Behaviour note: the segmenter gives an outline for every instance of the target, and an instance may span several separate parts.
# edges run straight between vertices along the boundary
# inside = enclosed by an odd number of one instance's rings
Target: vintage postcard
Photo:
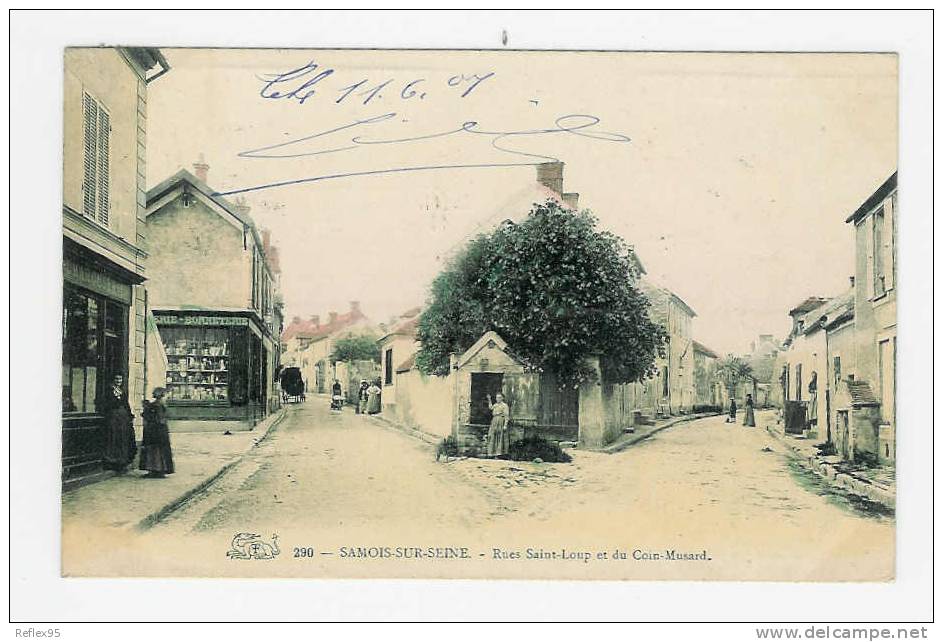
[[[113,46],[63,51],[62,572],[63,576],[885,581],[895,579],[898,61],[895,54],[435,50],[216,49]]]

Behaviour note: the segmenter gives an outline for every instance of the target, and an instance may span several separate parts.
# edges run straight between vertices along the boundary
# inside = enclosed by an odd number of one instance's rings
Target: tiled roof
[[[827,325],[831,323],[838,317],[843,315],[849,310],[854,310],[854,288],[850,288],[840,295],[826,301],[821,305],[810,311],[803,318],[803,333],[807,334],[819,328]]]
[[[283,340],[288,340],[295,337],[313,339],[315,340],[326,337],[346,327],[366,318],[364,314],[358,310],[343,314],[339,314],[333,323],[315,325],[309,320],[292,321],[286,328],[282,336]]]
[[[801,303],[789,311],[789,316],[794,316],[797,314],[805,314],[819,307],[830,299],[817,296],[813,296],[807,298]]]
[[[852,400],[852,405],[859,406],[874,405],[878,405],[879,403],[872,391],[870,386],[867,382],[859,380],[847,380],[846,384]]]
[[[713,358],[719,358],[718,354],[709,348],[699,342],[695,340],[693,344],[694,351],[701,353]]]
[[[381,341],[391,336],[416,336],[418,328],[419,315],[421,308],[417,307],[409,310],[401,314],[397,322],[392,325],[388,332],[381,337]]]

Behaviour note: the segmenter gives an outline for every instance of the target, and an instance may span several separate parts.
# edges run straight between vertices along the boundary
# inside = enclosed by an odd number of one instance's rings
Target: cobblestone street
[[[615,455],[575,450],[570,465],[466,459],[436,462],[432,447],[349,409],[333,414],[324,399],[314,398],[292,409],[274,434],[218,482],[144,535],[129,537],[111,551],[115,573],[198,574],[316,576],[323,575],[378,576],[411,574],[401,559],[350,558],[341,547],[468,546],[472,559],[415,566],[417,576],[469,577],[543,575],[539,560],[526,560],[527,550],[624,551],[626,561],[573,561],[572,577],[728,579],[852,579],[869,576],[893,577],[894,518],[870,511],[791,463],[784,448],[762,429],[772,418],[760,412],[757,429],[724,423],[722,416],[680,424]],[[278,533],[280,557],[267,563],[232,561],[224,557],[232,537],[239,532],[259,533],[266,542]],[[186,554],[186,567],[177,567],[173,549],[154,545],[161,541],[204,550],[204,568],[193,568],[194,555]],[[669,550],[706,554],[709,560],[666,561],[663,554]],[[315,551],[314,559],[297,555],[309,547]],[[73,570],[81,574],[82,555]]]

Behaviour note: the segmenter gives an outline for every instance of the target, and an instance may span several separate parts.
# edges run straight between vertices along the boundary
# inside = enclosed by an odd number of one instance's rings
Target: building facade
[[[98,400],[117,374],[125,379],[132,411],[138,418],[149,382],[146,377],[147,298],[144,286],[147,262],[145,218],[147,102],[148,84],[170,69],[160,50],[149,48],[68,48],[64,55],[63,269],[62,430],[63,480],[70,480],[99,472],[105,443],[104,420],[98,410]]]
[[[642,394],[643,404],[653,404],[651,411],[656,415],[668,415],[691,412],[695,401],[694,345],[692,334],[692,325],[697,313],[677,295],[667,288],[656,286],[644,278],[639,281],[641,291],[648,297],[651,305],[649,313],[652,320],[662,326],[668,334],[665,356],[655,359],[657,372],[648,389]]]
[[[380,349],[380,372],[382,392],[382,404],[384,412],[393,411],[397,402],[397,371],[405,372],[412,368],[415,355],[420,346],[417,336],[418,324],[420,313],[420,308],[414,308],[405,312],[392,324],[378,342]]]
[[[855,361],[854,378],[857,387],[869,386],[878,406],[874,413],[877,425],[873,446],[860,439],[856,441],[856,448],[877,456],[881,460],[890,463],[895,460],[896,426],[896,404],[897,320],[896,297],[897,263],[897,173],[896,171],[847,218],[845,222],[854,225],[856,254],[855,271]]]
[[[278,407],[280,402],[275,381],[279,367],[281,320],[277,275],[266,254],[266,245],[244,203],[233,203],[216,195],[206,182],[207,165],[200,163],[195,166],[199,177],[183,169],[150,190],[147,195],[147,228],[150,257],[149,299],[168,361],[166,377],[168,414],[172,430],[198,430],[206,426],[205,420],[231,421],[231,429],[248,429]]]

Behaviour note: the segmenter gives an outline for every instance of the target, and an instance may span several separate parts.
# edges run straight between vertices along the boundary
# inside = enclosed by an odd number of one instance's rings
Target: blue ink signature
[[[572,135],[600,141],[618,143],[629,143],[632,139],[622,134],[594,130],[601,120],[596,116],[581,114],[564,115],[556,119],[553,127],[510,131],[495,131],[483,129],[477,121],[467,121],[457,128],[429,134],[401,138],[369,139],[356,133],[396,117],[395,111],[377,116],[358,120],[351,123],[292,140],[245,151],[238,154],[240,158],[263,159],[292,159],[333,154],[345,151],[373,146],[396,145],[420,141],[463,136],[480,136],[491,137],[491,147],[504,154],[531,159],[526,161],[438,165],[421,165],[329,174],[271,183],[216,193],[217,196],[227,196],[262,190],[340,178],[433,170],[527,166],[559,160],[553,157],[529,152],[508,146],[513,140],[542,135]],[[346,132],[355,134],[348,141],[339,145],[329,145],[325,148],[298,152],[278,151],[310,141],[341,133]]]
[[[259,94],[262,98],[271,100],[286,99],[293,99],[302,104],[317,94],[317,86],[325,81],[335,73],[335,69],[322,67],[313,60],[300,67],[283,73],[268,74],[257,77],[263,84]],[[382,91],[388,87],[394,88],[399,86],[393,78],[371,85],[369,79],[365,78],[357,82],[339,89],[340,95],[334,102],[339,104],[356,92],[357,97],[363,97],[362,104],[367,105],[374,99],[383,99]],[[483,74],[457,74],[450,77],[446,82],[447,87],[465,88],[459,97],[464,99],[485,80],[494,76],[494,71]],[[400,88],[399,99],[408,100],[417,96],[419,100],[425,99],[427,92],[418,88],[418,84],[429,82],[424,78],[411,79]],[[295,83],[302,80],[301,85]]]

